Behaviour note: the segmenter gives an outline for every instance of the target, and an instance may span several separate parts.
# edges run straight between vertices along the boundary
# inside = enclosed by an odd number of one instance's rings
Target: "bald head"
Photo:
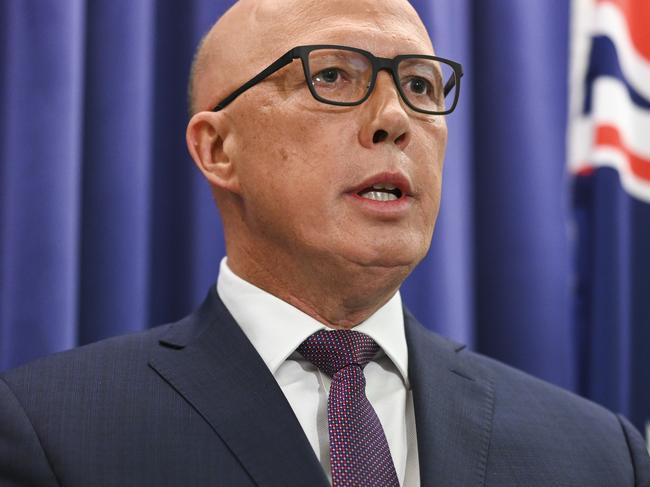
[[[318,0],[240,0],[220,18],[202,40],[195,54],[189,82],[188,100],[191,114],[212,108],[218,101],[288,50],[298,45],[325,42],[319,35],[327,28],[328,22],[340,26],[342,20],[353,25],[362,34],[365,28],[385,30],[389,25],[395,36],[412,37],[425,41],[431,47],[427,32],[417,13],[406,0],[332,0],[325,2]],[[394,17],[401,19],[401,29],[395,29]]]

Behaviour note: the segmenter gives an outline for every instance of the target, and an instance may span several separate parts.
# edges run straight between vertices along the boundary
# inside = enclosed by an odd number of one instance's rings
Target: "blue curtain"
[[[0,4],[0,348],[0,370],[52,352],[180,318],[199,303],[215,279],[224,247],[218,216],[208,190],[185,150],[186,80],[193,51],[202,34],[232,2],[215,0],[158,1],[150,0],[3,0]],[[462,62],[466,70],[459,109],[448,119],[450,138],[446,161],[442,208],[430,254],[405,284],[402,292],[409,307],[429,328],[561,386],[588,394],[592,392],[581,387],[585,374],[598,383],[597,369],[585,366],[584,351],[593,345],[582,341],[572,314],[573,249],[567,229],[572,218],[570,186],[566,177],[567,59],[569,8],[567,0],[413,0],[427,25],[439,54]],[[641,405],[611,403],[608,396],[592,396],[630,415],[641,425]],[[623,377],[633,371],[618,367],[615,372]],[[604,375],[613,369],[601,363]]]

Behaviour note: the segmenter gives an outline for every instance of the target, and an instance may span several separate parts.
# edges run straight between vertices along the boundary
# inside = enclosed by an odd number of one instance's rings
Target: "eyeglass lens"
[[[371,60],[359,52],[337,49],[318,49],[310,52],[308,58],[312,84],[318,96],[327,101],[342,103],[354,103],[364,99],[370,86],[373,71]],[[434,112],[444,112],[448,108],[444,99],[449,104],[453,103],[457,82],[445,97],[445,88],[455,75],[452,66],[429,58],[403,58],[398,65],[398,75],[402,94],[417,109]]]

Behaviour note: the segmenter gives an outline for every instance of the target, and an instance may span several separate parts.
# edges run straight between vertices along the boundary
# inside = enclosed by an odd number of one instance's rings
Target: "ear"
[[[188,124],[186,134],[186,140],[189,152],[197,166],[212,186],[224,189],[232,192],[239,193],[240,187],[234,164],[225,147],[229,131],[229,126],[223,114],[204,111],[194,115]]]

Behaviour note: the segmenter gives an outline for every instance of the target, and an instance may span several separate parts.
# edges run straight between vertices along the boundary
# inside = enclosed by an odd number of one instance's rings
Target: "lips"
[[[393,202],[412,195],[412,191],[410,183],[407,177],[399,172],[385,172],[371,176],[358,185],[351,189],[349,192],[368,200],[382,202]]]

